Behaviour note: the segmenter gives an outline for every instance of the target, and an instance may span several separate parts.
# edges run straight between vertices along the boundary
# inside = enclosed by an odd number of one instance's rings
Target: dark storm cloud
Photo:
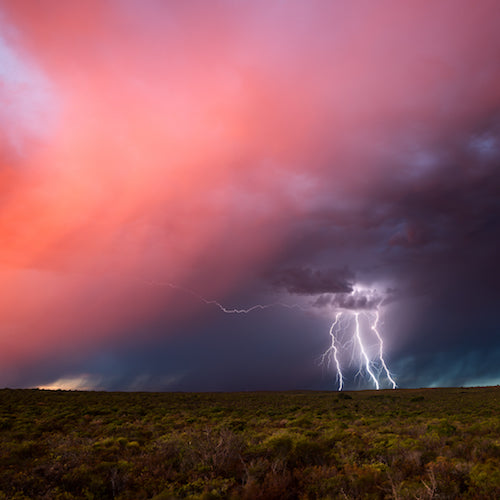
[[[300,387],[329,388],[331,379],[315,369],[313,361],[328,345],[328,308],[364,311],[385,307],[383,328],[391,367],[402,387],[494,383],[500,361],[497,336],[500,271],[498,252],[500,241],[500,153],[495,139],[483,140],[478,147],[475,137],[493,137],[496,133],[496,127],[485,128],[465,125],[459,140],[445,141],[427,152],[435,161],[431,168],[414,169],[411,175],[374,183],[365,197],[344,208],[333,203],[315,209],[306,220],[289,222],[289,243],[269,266],[285,268],[270,279],[274,286],[294,295],[316,296],[314,304],[327,320],[306,318],[286,310],[266,310],[265,315],[220,318],[216,309],[207,321],[212,337],[202,336],[203,324],[199,324],[191,344],[164,347],[164,356],[172,356],[172,367],[191,366],[178,380],[172,374],[172,388],[187,390],[201,387],[205,389],[272,388]],[[259,376],[251,375],[257,358],[263,363]],[[214,325],[218,325],[216,348],[211,344]],[[331,261],[340,262],[347,267],[331,268]],[[394,163],[393,170],[405,169],[407,165]],[[152,359],[152,353],[146,350],[141,359]],[[369,290],[357,289],[357,283],[367,284]],[[176,355],[184,360],[179,366],[175,365]],[[194,352],[192,344],[204,347]],[[157,371],[161,374],[161,363],[158,359]]]
[[[489,121],[496,124],[485,129],[464,124],[464,130],[453,133],[455,140],[443,140],[442,144],[432,144],[425,153],[433,161],[430,166],[410,166],[395,155],[391,160],[391,171],[407,174],[378,180],[370,185],[362,197],[352,198],[346,207],[335,203],[322,205],[311,212],[308,223],[296,227],[288,246],[281,256],[281,262],[297,263],[307,254],[317,269],[328,266],[328,260],[335,260],[353,270],[348,285],[354,283],[353,276],[360,281],[385,276],[396,277],[398,271],[432,278],[436,274],[447,273],[458,276],[469,273],[458,263],[470,261],[479,267],[488,267],[493,274],[497,273],[496,251],[500,228],[500,173],[500,129],[495,118],[486,116],[479,121]],[[323,183],[328,187],[336,179],[333,172],[330,180]]]
[[[438,380],[441,385],[467,384],[474,380],[498,380],[498,371],[494,364],[500,361],[497,312],[500,301],[500,263],[498,251],[500,243],[500,134],[497,116],[486,112],[439,142],[434,142],[426,151],[430,165],[413,166],[408,175],[385,179],[371,186],[366,197],[357,204],[350,204],[348,212],[337,206],[320,207],[301,234],[297,233],[283,256],[283,261],[297,262],[304,254],[319,268],[330,260],[340,261],[351,269],[359,282],[369,284],[384,292],[384,299],[380,304],[391,308],[385,327],[389,343],[398,347],[393,359],[406,385],[431,385]],[[314,305],[354,309],[370,308],[377,305],[366,297],[340,293],[321,295]],[[392,169],[404,172],[408,165],[395,159]],[[412,377],[407,376],[403,359],[412,359]],[[477,359],[482,356],[490,361],[477,368]]]
[[[315,270],[308,267],[300,268],[289,268],[282,271],[275,277],[273,283],[276,287],[286,289],[290,294],[313,295],[327,293],[343,293],[352,291],[352,286],[353,274],[347,269],[333,269]]]
[[[328,294],[324,294],[317,298],[312,304],[316,307],[332,307],[336,309],[344,309],[356,311],[369,310],[377,309],[384,299],[376,290],[355,290],[350,293]]]

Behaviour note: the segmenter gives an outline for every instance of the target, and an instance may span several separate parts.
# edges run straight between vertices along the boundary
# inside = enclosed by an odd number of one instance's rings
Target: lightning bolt
[[[335,333],[340,319],[342,315],[342,312],[337,312],[334,322],[331,324],[329,332],[331,339],[331,344],[329,348],[323,354],[320,359],[320,363],[328,366],[331,364],[332,358],[335,363],[337,374],[337,379],[339,384],[338,391],[342,391],[344,382],[343,374],[341,368],[340,362],[338,358],[338,351],[336,338]]]
[[[267,304],[257,304],[247,308],[227,308],[219,302],[215,300],[211,300],[207,299],[193,290],[168,282],[158,282],[150,281],[149,284],[160,286],[166,286],[189,294],[208,305],[213,305],[217,307],[226,314],[247,314],[257,310],[262,310],[274,307],[283,307],[289,309],[298,309],[304,311],[308,310],[299,304],[289,304],[281,302],[274,302]]]
[[[335,365],[339,391],[343,391],[345,378],[339,356],[339,349],[350,349],[352,354],[351,362],[353,362],[355,353],[358,349],[362,363],[357,374],[361,374],[364,369],[378,391],[380,387],[380,382],[374,371],[376,364],[369,356],[361,335],[361,327],[359,319],[360,312],[348,311],[338,311],[329,329],[330,345],[320,358],[320,363],[328,367]],[[218,301],[208,299],[191,289],[168,282],[149,281],[148,284],[159,286],[164,286],[187,293],[204,303],[216,307],[225,314],[248,314],[257,310],[262,310],[274,307],[283,307],[289,309],[298,309],[306,312],[311,309],[298,304],[289,304],[281,302],[275,302],[264,304],[256,304],[247,308],[228,308]],[[379,375],[382,370],[394,389],[398,387],[388,368],[384,358],[384,343],[378,327],[380,316],[378,310],[374,310],[374,318],[371,322],[370,327],[377,339],[378,345],[378,358],[381,368],[377,370]],[[350,318],[354,317],[354,335],[351,339],[345,341],[345,326],[349,327]],[[344,322],[344,317],[347,313],[349,324]],[[340,335],[344,330],[343,339]]]
[[[379,377],[381,372],[384,372],[393,389],[397,387],[396,383],[389,370],[384,357],[384,344],[382,336],[378,328],[380,317],[378,310],[376,310],[371,313],[367,312],[363,313],[351,311],[343,311],[337,312],[329,330],[330,340],[330,344],[328,348],[321,356],[319,360],[321,364],[327,367],[334,366],[336,371],[339,391],[343,389],[345,381],[345,377],[341,367],[340,356],[340,349],[351,351],[351,365],[356,357],[356,353],[360,355],[361,363],[357,374],[361,376],[364,371],[375,386],[377,390],[380,389],[380,382]],[[360,313],[369,321],[370,327],[377,339],[378,353],[376,362],[370,355],[362,336],[362,325],[360,321]],[[342,339],[342,331],[344,339],[346,335],[352,328],[354,332],[351,339],[346,341]],[[347,324],[343,321],[346,317]]]
[[[357,312],[354,314],[355,318],[355,334],[361,353],[361,354],[365,361],[365,368],[367,372],[373,381],[377,390],[380,388],[378,380],[371,369],[371,363],[369,358],[366,352],[360,333],[359,317],[359,313]]]
[[[379,342],[379,357],[380,361],[388,379],[391,383],[394,390],[397,386],[396,383],[392,377],[385,362],[384,357],[383,349],[384,343],[379,331],[378,330],[379,316],[379,312],[375,310],[375,319],[371,327],[372,330],[375,334]]]

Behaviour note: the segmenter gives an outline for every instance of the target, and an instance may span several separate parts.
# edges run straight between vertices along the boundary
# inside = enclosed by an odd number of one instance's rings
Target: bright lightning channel
[[[375,319],[371,327],[372,330],[375,334],[379,342],[379,357],[380,361],[388,379],[391,382],[393,390],[398,386],[392,377],[384,359],[383,347],[384,345],[383,340],[378,330],[379,316],[379,312],[375,310]]]
[[[337,312],[329,330],[330,339],[330,345],[320,358],[320,364],[329,367],[334,365],[336,370],[338,385],[338,392],[343,389],[345,381],[345,376],[342,370],[339,354],[341,349],[351,351],[351,364],[354,360],[356,351],[359,354],[361,362],[357,375],[361,375],[364,371],[375,386],[378,391],[380,388],[379,372],[384,372],[393,389],[397,387],[396,383],[389,370],[384,357],[384,343],[378,327],[380,319],[380,315],[378,310],[372,311],[372,315],[367,312],[363,313],[346,310]],[[369,355],[362,336],[362,329],[359,317],[361,313],[370,321],[370,329],[374,334],[377,340],[378,348],[378,360],[376,363]],[[347,342],[344,340],[346,336],[353,329],[352,340]]]
[[[336,367],[338,383],[339,383],[338,391],[342,391],[344,382],[343,374],[341,368],[340,362],[338,358],[338,350],[336,337],[335,335],[338,324],[343,313],[337,311],[335,319],[330,328],[329,332],[331,339],[331,344],[329,348],[323,354],[320,359],[320,363],[329,366],[333,357]]]
[[[351,342],[340,343],[339,334],[343,327],[342,322],[344,314],[349,312],[343,311],[336,313],[335,318],[330,327],[329,332],[331,343],[328,349],[324,352],[320,358],[320,363],[327,366],[334,364],[336,369],[338,384],[338,392],[343,390],[345,377],[342,370],[339,355],[339,347],[346,348]],[[297,309],[305,311],[309,309],[298,304],[289,304],[281,302],[274,302],[267,304],[256,304],[248,308],[229,308],[217,301],[208,299],[188,288],[182,287],[169,282],[155,282],[151,281],[150,284],[158,286],[166,286],[189,294],[208,305],[213,305],[220,309],[224,314],[248,314],[254,311],[267,309],[273,307],[282,307],[290,309]],[[369,377],[373,382],[378,391],[380,388],[380,383],[372,368],[373,363],[368,354],[361,337],[359,317],[360,312],[351,312],[355,321],[354,336],[360,352],[363,364],[360,368],[358,373],[362,373],[363,365]],[[390,382],[394,390],[397,386],[395,380],[393,379],[385,361],[383,349],[384,345],[382,337],[378,329],[378,325],[380,318],[378,310],[374,310],[375,318],[370,326],[376,337],[378,342],[378,358],[387,378]]]
[[[366,352],[360,333],[359,317],[359,313],[357,311],[355,314],[355,333],[360,349],[362,355],[365,361],[365,367],[367,372],[374,382],[376,388],[378,391],[380,387],[378,380],[375,376],[371,369],[370,364],[370,360]]]

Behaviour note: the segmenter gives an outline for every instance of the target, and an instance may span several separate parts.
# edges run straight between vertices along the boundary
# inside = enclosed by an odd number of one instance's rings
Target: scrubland
[[[0,499],[100,499],[161,500],[182,498],[195,499],[376,499],[437,498],[500,499],[500,387],[344,392],[160,393],[122,393],[25,390],[0,390]]]

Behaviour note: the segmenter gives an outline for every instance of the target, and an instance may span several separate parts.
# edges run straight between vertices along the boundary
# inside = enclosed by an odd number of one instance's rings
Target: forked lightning
[[[364,372],[377,390],[381,387],[381,374],[383,373],[393,389],[398,387],[388,368],[384,355],[384,343],[378,327],[380,316],[378,309],[373,311],[347,311],[337,312],[330,328],[331,344],[321,357],[319,362],[328,367],[335,365],[339,391],[343,390],[345,378],[339,358],[339,348],[345,351],[351,350],[351,356],[354,360],[357,351],[359,362],[359,367],[357,375],[362,376]],[[362,326],[360,322],[360,314],[371,324],[369,330],[373,332],[377,343],[377,357],[373,356],[367,346],[366,332],[362,333]],[[346,337],[350,340],[345,341]]]
[[[320,363],[329,368],[334,366],[337,375],[338,391],[342,391],[345,384],[345,377],[341,362],[341,351],[351,351],[351,358],[355,359],[356,353],[359,360],[358,376],[366,375],[378,391],[381,385],[380,379],[382,372],[394,390],[397,386],[384,358],[384,343],[379,328],[380,315],[378,309],[369,311],[343,310],[335,313],[335,318],[329,329],[330,345],[320,358]],[[248,314],[254,311],[267,309],[273,307],[281,307],[306,311],[311,309],[298,304],[289,304],[281,302],[274,302],[267,304],[256,304],[248,308],[229,308],[217,301],[208,299],[190,289],[167,282],[149,282],[158,286],[166,286],[189,294],[208,305],[214,305],[226,314]],[[370,325],[369,330],[375,338],[377,345],[377,356],[373,355],[366,342],[366,332],[362,333],[362,326],[360,320],[360,314]]]

